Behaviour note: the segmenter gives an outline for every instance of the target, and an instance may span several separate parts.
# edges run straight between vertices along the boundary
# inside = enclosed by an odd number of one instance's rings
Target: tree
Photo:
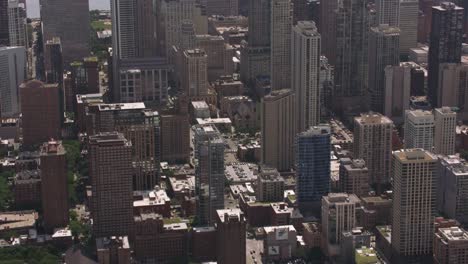
[[[11,191],[6,178],[2,177],[0,177],[0,210],[6,210],[8,207],[9,203],[12,198],[12,196]]]

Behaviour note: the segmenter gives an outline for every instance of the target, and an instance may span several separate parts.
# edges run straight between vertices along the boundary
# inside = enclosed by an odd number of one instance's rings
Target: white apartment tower
[[[434,120],[435,124],[434,141],[434,153],[438,154],[447,155],[451,155],[455,154],[456,127],[457,123],[457,114],[449,107],[442,107],[434,110]]]
[[[292,75],[292,82],[291,86],[296,96],[296,113],[298,133],[305,131],[311,126],[319,125],[320,119],[320,70],[321,38],[313,21],[299,21],[297,25],[293,27],[292,42],[291,71]]]
[[[434,116],[431,111],[415,110],[407,110],[405,114],[404,137],[405,144],[405,148],[420,148],[428,151],[432,151],[434,144]]]
[[[271,5],[271,24],[270,22],[271,30],[271,84],[272,90],[286,89],[290,88],[291,82],[291,38],[292,16],[292,4],[291,0],[272,0]]]

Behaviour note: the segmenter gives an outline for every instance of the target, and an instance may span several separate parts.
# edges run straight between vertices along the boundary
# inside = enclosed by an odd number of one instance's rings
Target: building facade
[[[434,116],[431,111],[415,110],[408,110],[405,114],[405,125],[404,134],[405,144],[405,148],[420,148],[424,149],[428,151],[432,151],[434,144]]]
[[[274,0],[271,2],[270,25],[271,49],[270,57],[271,67],[270,65],[271,74],[270,72],[272,90],[289,89],[291,85],[291,38],[292,16],[292,5],[291,0]]]
[[[1,106],[0,108],[2,117],[9,117],[17,115],[20,111],[20,101],[18,88],[27,77],[26,49],[23,47],[0,47],[0,88]]]
[[[457,118],[457,113],[447,106],[442,108],[438,108],[434,110],[434,153],[445,155],[451,155],[455,154],[455,149]]]

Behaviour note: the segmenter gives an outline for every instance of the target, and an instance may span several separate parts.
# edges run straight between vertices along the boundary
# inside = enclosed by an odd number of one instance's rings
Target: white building
[[[421,148],[428,151],[432,151],[434,144],[434,116],[431,111],[415,110],[408,110],[405,114],[404,140],[405,144],[405,148]]]
[[[26,51],[24,47],[0,47],[0,89],[1,117],[10,117],[20,113],[19,92],[19,85],[27,78],[26,73]]]
[[[437,154],[447,155],[451,155],[455,154],[456,124],[457,126],[457,113],[453,111],[450,107],[442,107],[434,110],[435,131],[434,134],[434,152]]]
[[[297,98],[296,105],[296,113],[298,133],[305,131],[311,126],[315,126],[319,124],[320,120],[320,71],[321,37],[317,30],[314,22],[310,21],[299,21],[297,25],[293,27],[291,64],[292,82],[291,86]]]

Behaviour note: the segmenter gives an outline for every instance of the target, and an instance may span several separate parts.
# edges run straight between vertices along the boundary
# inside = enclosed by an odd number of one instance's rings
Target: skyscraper
[[[308,21],[299,21],[297,25],[293,27],[291,58],[292,64],[291,72],[293,73],[291,86],[296,96],[296,105],[297,131],[300,132],[306,131],[309,127],[317,125],[320,121],[320,69],[321,39],[314,22]]]
[[[468,87],[468,65],[461,63],[443,63],[439,65],[438,87],[439,87],[437,94],[438,105],[442,106],[457,107],[460,109],[458,113],[459,119],[464,120],[468,117],[468,101],[466,97],[466,91]]]
[[[44,59],[46,79],[47,83],[58,83],[61,88],[63,84],[63,66],[62,47],[61,43],[60,38],[56,37],[51,40],[47,40],[45,44]]]
[[[273,0],[271,3],[271,20],[270,24],[271,30],[270,29],[271,43],[271,67],[270,65],[271,75],[270,73],[272,90],[287,89],[291,88],[291,38],[292,16],[292,5],[291,0]]]
[[[24,47],[0,47],[0,102],[1,116],[4,117],[14,116],[20,112],[19,95],[18,86],[27,78],[26,73],[27,66],[26,65],[26,51]]]
[[[312,127],[308,130],[299,134],[296,140],[296,167],[297,171],[296,182],[296,191],[297,201],[302,214],[311,214],[315,213],[317,217],[320,206],[320,202],[323,196],[327,195],[330,190],[330,127],[325,125]]]
[[[338,0],[330,0],[326,1],[321,1],[320,4],[320,24],[319,22],[320,29],[319,31],[322,36],[322,49],[323,53],[328,59],[331,65],[335,65],[336,60],[337,44],[337,31],[336,27],[337,23],[337,16]]]
[[[400,55],[408,55],[410,49],[417,47],[418,20],[419,12],[419,4],[418,0],[399,0],[400,2],[399,29],[400,27]]]
[[[405,123],[404,132],[405,148],[421,148],[428,151],[432,151],[434,144],[434,115],[430,111],[416,110],[407,110],[405,114]]]
[[[45,142],[51,138],[58,139],[61,137],[61,130],[63,114],[61,107],[61,101],[60,90],[57,84],[45,84],[37,80],[33,80],[21,84],[19,90],[21,101],[22,123],[21,121],[22,128],[23,144],[30,147]]]
[[[89,55],[89,39],[90,25],[89,4],[89,0],[41,0],[41,17],[43,33],[43,38],[44,42],[58,36],[61,39],[64,65],[69,65],[72,61],[79,60]]]
[[[383,114],[388,117],[392,119],[396,123],[402,123],[404,119],[404,115],[405,111],[409,109],[409,104],[411,93],[412,70],[412,66],[406,63],[402,63],[398,66],[386,66],[385,69],[384,84],[385,88],[383,106],[384,111]]]
[[[182,82],[181,86],[185,94],[186,94],[190,97],[197,96],[203,96],[207,95],[208,91],[207,58],[207,54],[203,50],[197,49],[184,51],[184,61],[182,78]]]
[[[443,107],[439,103],[439,95],[440,91],[439,82],[439,71],[441,63],[459,63],[461,60],[461,53],[463,30],[463,21],[464,9],[451,2],[443,2],[438,6],[432,6],[432,23],[430,37],[430,45],[428,59],[428,94],[431,104],[435,107]]]
[[[109,133],[102,133],[95,135],[89,137],[89,169],[92,188],[91,213],[93,220],[93,234],[97,237],[112,236],[129,235],[133,221],[132,167],[131,163],[132,157],[132,146],[130,142],[126,140],[122,134],[115,132]]]
[[[237,16],[239,13],[239,0],[203,0],[206,4],[206,12],[208,16],[214,15],[229,16]]]
[[[294,156],[293,152],[295,133],[296,133],[295,104],[295,95],[291,90],[287,89],[273,91],[271,94],[264,97],[261,103],[262,156],[262,163],[272,167],[276,168],[280,171],[286,171],[292,168],[294,163]]]
[[[451,155],[455,154],[455,143],[457,120],[457,113],[453,111],[450,107],[445,107],[441,108],[434,109],[434,121],[435,125],[434,138],[434,153],[444,155]]]
[[[436,194],[435,191],[436,184],[435,169],[437,158],[429,152],[419,149],[408,149],[394,152],[393,157],[393,195],[392,220],[391,245],[396,257],[395,260],[398,263],[407,263],[408,259],[420,259],[426,257],[431,261],[432,244],[434,233],[435,201]]]
[[[391,152],[392,150],[392,140],[393,122],[388,118],[380,114],[374,113],[366,113],[354,118],[354,152],[354,158],[363,159],[368,167],[370,176],[369,183],[377,185],[377,191],[380,191],[379,187],[384,184],[389,183],[390,179]]]
[[[340,161],[339,177],[340,187],[341,191],[346,193],[358,195],[356,196],[360,197],[364,197],[368,195],[370,190],[370,187],[368,183],[369,177],[367,168],[364,160],[360,159],[356,159],[352,160],[348,158],[341,158]]]
[[[0,0],[0,46],[9,46],[9,25],[8,6],[8,0]]]
[[[243,212],[239,209],[227,209],[225,210],[217,210],[216,220],[217,234],[216,240],[217,250],[217,261],[221,264],[246,264],[246,221]]]
[[[216,217],[216,211],[224,208],[224,189],[225,185],[224,168],[224,148],[225,150],[224,142],[218,130],[214,126],[208,125],[210,126],[195,126],[195,141],[196,176],[196,193],[198,197],[197,212],[198,210],[198,219],[201,224],[214,224]]]
[[[113,30],[112,38],[113,54],[112,54],[114,61],[120,59],[132,58],[136,56],[136,42],[135,23],[135,18],[134,13],[135,8],[133,0],[111,0],[112,24],[112,32]],[[113,66],[117,66],[114,62]]]
[[[66,227],[69,221],[68,182],[66,162],[66,152],[60,141],[52,140],[43,144],[40,149],[40,156],[42,207],[45,227],[48,232],[53,232],[54,228]]]
[[[400,13],[400,0],[377,0],[375,1],[376,5],[377,21],[377,25],[382,25],[384,24],[393,27],[398,27],[399,25]]]
[[[24,4],[17,0],[8,0],[8,15],[9,23],[8,21],[9,31],[9,40],[10,46],[21,46],[28,47],[27,31],[26,10]]]
[[[384,101],[388,98],[385,98],[385,67],[389,65],[394,66],[399,65],[399,38],[400,30],[396,27],[390,27],[387,25],[379,25],[381,26],[371,28],[369,38],[369,62],[368,85],[371,102],[371,109],[377,112],[384,113]]]

